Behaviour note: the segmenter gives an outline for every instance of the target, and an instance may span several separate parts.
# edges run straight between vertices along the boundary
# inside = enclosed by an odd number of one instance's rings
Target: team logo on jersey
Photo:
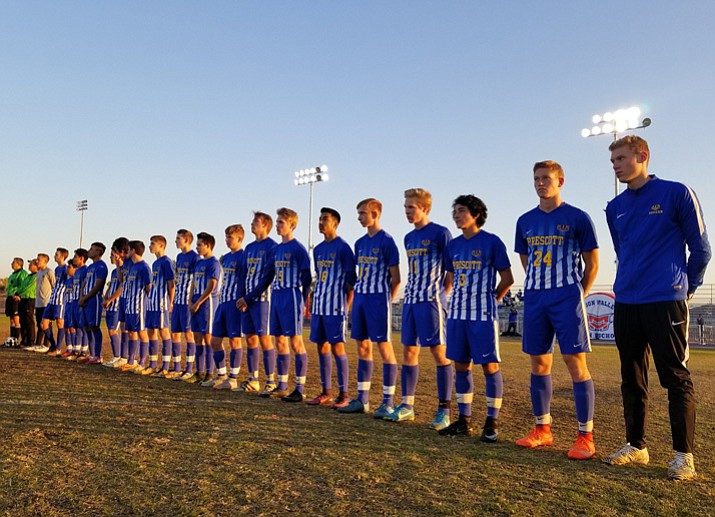
[[[329,255],[331,259],[335,259],[336,255],[335,253],[330,253]]]
[[[265,250],[259,250],[259,255],[263,255],[265,254]]]
[[[660,204],[654,204],[651,206],[651,210],[649,211],[649,215],[654,215],[661,214],[664,212],[663,211]]]
[[[422,240],[421,243],[423,246],[427,246],[429,245],[431,241],[426,239],[427,240]]]
[[[557,230],[562,233],[565,233],[569,231],[570,230],[570,226],[568,225],[559,224],[558,226],[557,224]]]
[[[479,250],[472,250],[471,252],[472,256],[477,257],[481,256],[482,253],[481,250],[477,249]]]
[[[372,248],[372,252],[374,255],[378,255],[380,250],[378,249],[380,248]]]
[[[285,259],[288,260],[291,258],[291,253],[285,253],[284,256]]]

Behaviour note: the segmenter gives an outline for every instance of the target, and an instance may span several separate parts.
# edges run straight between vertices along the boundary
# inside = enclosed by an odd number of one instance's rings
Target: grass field
[[[698,396],[697,480],[679,483],[666,481],[666,470],[671,454],[666,396],[652,371],[652,408],[649,429],[651,464],[646,467],[610,467],[598,461],[574,462],[565,458],[576,432],[570,380],[562,363],[554,370],[554,447],[525,451],[512,444],[533,425],[528,392],[529,366],[517,340],[502,342],[505,394],[500,419],[500,442],[489,446],[475,438],[445,438],[426,428],[436,406],[434,368],[424,350],[414,423],[397,424],[378,421],[367,415],[340,415],[328,408],[289,404],[240,393],[220,392],[192,385],[120,373],[102,367],[81,365],[22,351],[0,349],[0,513],[7,515],[281,515],[285,514],[494,515],[713,515],[715,507],[715,352],[694,350],[690,362]],[[614,347],[596,346],[588,361],[596,384],[595,436],[599,455],[610,453],[624,443],[617,356]],[[475,375],[475,423],[480,427],[484,416],[482,374]],[[318,360],[311,344],[307,393],[319,392]],[[380,401],[381,366],[376,359],[371,402],[376,407]],[[356,356],[350,345],[351,387],[355,385]],[[7,336],[6,319],[0,337]]]

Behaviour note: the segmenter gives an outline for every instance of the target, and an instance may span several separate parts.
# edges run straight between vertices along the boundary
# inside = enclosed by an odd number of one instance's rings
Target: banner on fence
[[[613,318],[615,298],[611,293],[598,292],[593,293],[586,297],[585,302],[587,314],[590,336],[591,340],[614,340]]]

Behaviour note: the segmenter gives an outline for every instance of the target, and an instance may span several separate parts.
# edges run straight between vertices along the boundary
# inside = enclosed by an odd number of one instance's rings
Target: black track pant
[[[668,392],[670,420],[674,451],[693,453],[696,410],[693,385],[687,365],[689,354],[687,339],[689,316],[686,300],[637,304],[616,303],[614,313],[614,330],[621,363],[622,389],[627,442],[640,449],[646,446],[645,431],[647,421],[649,346],[661,384]]]

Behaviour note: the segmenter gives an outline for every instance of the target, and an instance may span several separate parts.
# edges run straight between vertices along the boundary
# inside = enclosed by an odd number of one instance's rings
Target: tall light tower
[[[612,135],[615,142],[618,138],[619,134],[632,130],[644,128],[650,126],[652,122],[650,118],[641,118],[642,112],[640,108],[635,106],[625,109],[620,109],[614,112],[607,112],[602,115],[598,114],[592,117],[593,127],[582,129],[581,136],[586,138],[595,136],[606,135]],[[614,174],[615,190],[615,196],[619,195],[619,185],[618,180]]]
[[[77,201],[76,206],[76,210],[81,212],[81,217],[80,236],[79,243],[79,247],[82,248],[83,236],[84,213],[88,208],[88,202],[86,199],[84,200]]]
[[[295,175],[294,184],[298,186],[308,185],[310,187],[309,204],[309,221],[308,244],[308,252],[312,251],[313,247],[312,241],[313,225],[313,188],[315,183],[324,182],[328,181],[328,169],[327,165],[321,165],[321,166],[297,171],[293,174]]]

